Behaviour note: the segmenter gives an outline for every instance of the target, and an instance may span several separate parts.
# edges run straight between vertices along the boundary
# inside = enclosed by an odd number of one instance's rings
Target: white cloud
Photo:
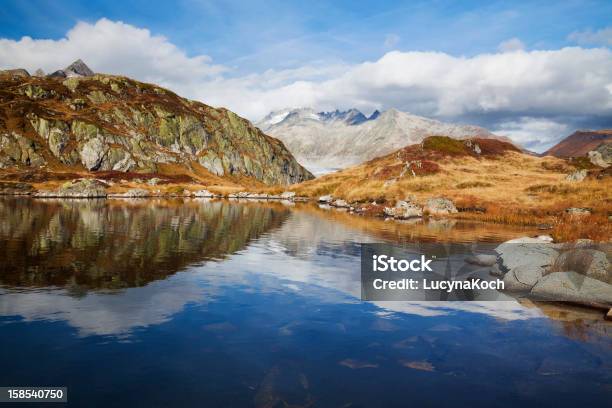
[[[0,67],[23,67],[33,72],[36,68],[41,68],[48,72],[63,68],[80,57],[97,72],[119,73],[147,81],[156,81],[168,84],[173,84],[207,79],[224,71],[224,67],[211,64],[210,58],[204,55],[189,57],[181,50],[162,36],[151,35],[151,31],[120,22],[114,22],[104,18],[93,24],[79,22],[67,33],[65,38],[58,40],[41,40],[24,37],[17,41],[0,38]]]
[[[523,50],[525,47],[524,43],[519,39],[515,37],[510,39],[509,39],[499,44],[498,49],[501,52],[511,52],[516,51]]]
[[[548,137],[533,125],[557,117],[603,118],[612,116],[612,51],[607,48],[593,48],[569,47],[556,50],[525,51],[520,40],[513,38],[500,45],[503,52],[464,57],[438,52],[388,52],[377,60],[353,64],[319,62],[297,68],[267,71],[238,76],[226,67],[214,63],[205,55],[190,56],[166,38],[124,23],[102,19],[93,24],[80,22],[61,40],[37,40],[25,37],[18,41],[0,39],[0,67],[24,67],[31,70],[41,67],[47,71],[57,70],[80,57],[96,71],[121,74],[165,86],[182,95],[216,106],[225,106],[250,119],[259,119],[270,111],[290,106],[309,106],[320,110],[355,107],[367,111],[392,107],[422,115],[463,121],[467,117],[482,117],[496,129],[505,129],[519,139]],[[563,129],[549,129],[549,134]],[[505,118],[503,124],[494,118]]]
[[[572,132],[566,124],[547,119],[526,117],[523,117],[516,120],[500,123],[497,128],[493,129],[494,133],[507,136],[516,142],[532,150],[539,152],[543,152],[552,146],[558,141],[560,136],[565,136]]]
[[[612,46],[612,27],[608,27],[595,31],[590,30],[582,31],[578,31],[571,33],[568,37],[569,41],[573,41],[579,44],[590,45],[595,45]]]

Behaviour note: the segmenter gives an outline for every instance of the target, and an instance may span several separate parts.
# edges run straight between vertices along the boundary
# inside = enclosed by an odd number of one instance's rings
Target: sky
[[[32,72],[39,67],[50,73],[81,57],[95,72],[119,74],[168,87],[179,94],[215,106],[224,106],[256,122],[272,110],[294,107],[309,107],[319,110],[358,108],[366,113],[392,108],[446,121],[480,125],[540,152],[577,129],[612,128],[612,1],[342,1],[265,1],[246,0],[157,2],[153,1],[80,1],[2,0],[0,10],[0,68],[24,67]]]

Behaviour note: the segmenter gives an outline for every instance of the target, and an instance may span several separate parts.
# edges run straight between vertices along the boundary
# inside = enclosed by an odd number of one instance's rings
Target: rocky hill
[[[602,130],[581,130],[573,133],[542,154],[545,155],[568,158],[566,157],[577,157],[586,156],[590,151],[594,150],[602,144],[612,144],[612,129],[606,129]]]
[[[382,113],[375,111],[369,118],[354,108],[345,112],[316,112],[311,109],[286,109],[281,111],[273,112],[256,124],[262,130],[282,140],[301,163],[312,169],[323,168],[330,169],[345,168],[389,153],[410,144],[418,143],[428,136],[437,135],[446,135],[460,140],[471,137],[494,138],[498,137],[485,129],[475,126],[450,124],[391,109]]]
[[[289,184],[311,179],[312,175],[297,162],[281,141],[266,135],[246,120],[223,108],[213,108],[202,103],[185,99],[163,88],[118,76],[95,74],[80,60],[63,69],[46,76],[31,76],[24,70],[0,71],[0,169],[13,170],[34,169],[51,174],[65,172],[91,172],[112,171],[116,172],[163,175],[184,175],[195,180],[211,178],[269,184]]]

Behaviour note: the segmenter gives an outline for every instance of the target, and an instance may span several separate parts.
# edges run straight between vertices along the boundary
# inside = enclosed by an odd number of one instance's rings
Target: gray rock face
[[[600,281],[574,272],[555,272],[541,278],[530,292],[539,298],[558,301],[568,301],[584,303],[599,302],[601,303],[612,304],[612,285]]]
[[[57,190],[53,191],[39,191],[33,195],[39,197],[54,197],[77,198],[100,198],[107,197],[106,186],[105,184],[96,180],[88,179],[77,179],[66,183]]]
[[[588,152],[588,157],[592,164],[605,168],[609,167],[612,163],[612,144],[607,143],[601,145],[592,151]]]
[[[454,204],[451,200],[444,198],[430,198],[423,209],[433,215],[444,215],[453,213],[457,213],[458,211]]]
[[[554,270],[570,270],[594,279],[596,279],[612,285],[612,271],[610,263],[605,252],[593,249],[583,249],[579,248],[563,252],[556,260],[554,264]]]
[[[100,169],[103,159],[107,152],[107,146],[102,140],[98,138],[94,138],[85,143],[82,148],[80,152],[81,161],[85,168],[91,171],[94,171]]]
[[[573,172],[566,176],[566,181],[575,182],[583,181],[587,176],[587,170],[583,169],[582,170],[578,170]]]
[[[551,266],[555,261],[559,254],[552,244],[537,238],[530,238],[526,237],[508,241],[498,246],[495,250],[500,256],[500,261],[502,269],[508,271],[520,266],[537,267],[545,268]]]
[[[398,201],[395,207],[385,207],[384,210],[385,215],[395,218],[402,219],[406,219],[413,218],[422,217],[423,213],[423,209],[419,206],[412,202],[402,201]]]

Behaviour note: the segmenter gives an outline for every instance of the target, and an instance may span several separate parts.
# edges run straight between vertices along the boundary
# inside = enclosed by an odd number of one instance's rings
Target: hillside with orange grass
[[[40,179],[54,180],[65,178],[62,174],[76,174],[82,177],[96,177],[103,173],[115,172],[119,179],[142,178],[174,179],[178,177],[197,183],[227,185],[244,185],[255,186],[296,183],[314,177],[299,164],[280,141],[263,133],[248,121],[226,109],[216,108],[180,97],[169,90],[123,77],[102,74],[69,77],[31,76],[24,70],[0,71],[0,179],[9,180],[29,173]]]
[[[425,139],[421,144],[409,146],[393,153],[345,170],[323,176],[291,187],[298,195],[313,197],[328,195],[345,200],[356,207],[365,206],[374,212],[393,205],[400,200],[407,200],[423,205],[429,198],[442,197],[452,200],[460,212],[449,217],[476,219],[508,224],[540,226],[552,229],[560,239],[589,238],[611,240],[612,230],[608,217],[612,214],[612,181],[609,171],[602,168],[589,169],[583,181],[568,181],[567,176],[577,170],[569,161],[552,157],[537,157],[523,153],[512,144],[490,139],[455,140],[447,137],[436,136]],[[579,216],[567,213],[567,209],[573,207],[584,208],[589,212]]]

